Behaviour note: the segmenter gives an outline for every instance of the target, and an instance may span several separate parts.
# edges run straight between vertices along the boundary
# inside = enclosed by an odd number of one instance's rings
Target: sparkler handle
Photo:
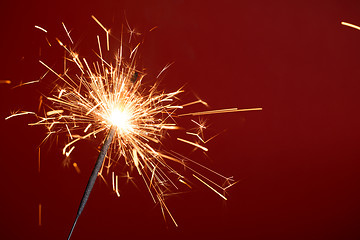
[[[83,210],[89,197],[96,180],[104,160],[115,133],[115,127],[111,127],[109,132],[107,136],[101,149],[95,165],[89,179],[82,198],[79,206],[75,221],[74,222],[72,228],[68,237],[68,240],[69,240],[71,236],[77,222],[77,221]]]
[[[94,185],[97,177],[102,165],[107,153],[109,147],[112,141],[115,132],[115,128],[111,128],[103,145],[100,152],[93,170],[91,175],[89,179],[79,207],[77,215],[80,215],[82,212],[88,199]]]

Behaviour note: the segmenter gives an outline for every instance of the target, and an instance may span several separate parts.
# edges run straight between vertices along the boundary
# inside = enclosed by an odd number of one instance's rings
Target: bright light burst
[[[174,163],[179,164],[189,171],[193,179],[203,184],[226,200],[226,190],[235,183],[232,178],[223,176],[178,153],[163,148],[163,141],[171,131],[178,130],[183,131],[184,138],[175,138],[182,144],[189,144],[202,151],[209,151],[205,145],[208,140],[203,139],[203,131],[206,127],[200,121],[191,117],[203,115],[242,111],[261,110],[261,108],[240,109],[232,108],[217,110],[198,111],[193,113],[186,112],[185,108],[191,105],[198,104],[207,106],[206,102],[199,99],[182,105],[180,99],[181,89],[174,92],[166,92],[158,90],[158,83],[143,84],[145,73],[136,68],[136,54],[139,48],[139,43],[125,55],[123,48],[123,41],[118,41],[120,46],[114,61],[109,61],[103,57],[103,51],[99,35],[97,39],[99,48],[97,52],[98,61],[89,63],[71,48],[73,41],[64,23],[62,23],[70,42],[68,46],[57,38],[57,42],[65,49],[67,55],[65,59],[66,66],[64,72],[60,74],[40,60],[40,63],[57,76],[62,82],[56,85],[54,94],[47,97],[49,109],[43,117],[38,116],[39,121],[31,125],[44,125],[48,130],[47,138],[52,135],[66,134],[69,140],[63,148],[63,154],[69,156],[74,149],[77,142],[81,140],[94,138],[99,134],[108,132],[110,128],[115,127],[116,131],[110,152],[99,174],[103,177],[103,169],[110,171],[115,164],[126,164],[127,168],[125,174],[129,180],[133,168],[142,177],[153,200],[160,205],[165,219],[167,214],[177,226],[175,221],[165,204],[166,197],[171,193],[179,189],[178,184],[191,188],[191,181],[178,171],[174,169]],[[193,123],[195,130],[186,130],[177,124],[176,118],[187,118],[189,123]],[[119,196],[119,175],[112,170],[112,183],[114,192]],[[104,27],[94,16],[93,18],[106,33],[106,48],[109,52],[110,36],[110,30]],[[35,114],[31,112],[15,113],[9,117],[26,114]],[[45,29],[35,26],[39,30],[48,33]],[[212,175],[221,181],[211,180]],[[128,25],[129,32],[133,32]]]

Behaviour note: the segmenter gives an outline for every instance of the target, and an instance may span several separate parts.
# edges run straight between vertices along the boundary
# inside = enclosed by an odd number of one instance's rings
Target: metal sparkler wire
[[[67,240],[70,240],[72,234],[79,217],[84,209],[91,192],[103,163],[106,156],[108,150],[111,144],[113,138],[115,134],[115,128],[113,125],[110,129],[108,134],[105,140],[98,157],[95,165],[89,179],[82,198],[78,209],[77,214]]]

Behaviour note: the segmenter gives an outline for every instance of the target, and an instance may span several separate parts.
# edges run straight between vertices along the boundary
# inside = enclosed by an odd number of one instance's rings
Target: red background
[[[163,84],[171,89],[187,84],[186,89],[207,101],[213,109],[233,107],[264,107],[262,112],[236,113],[208,117],[213,132],[226,131],[209,144],[209,167],[241,181],[230,190],[229,200],[225,203],[208,189],[200,187],[191,192],[169,199],[168,205],[180,226],[176,228],[163,222],[158,205],[154,206],[148,193],[144,190],[139,191],[130,185],[123,190],[120,199],[102,182],[98,181],[71,239],[142,239],[248,239],[359,239],[359,202],[360,159],[359,149],[360,31],[340,25],[341,20],[360,25],[360,1],[264,1],[243,0],[239,1],[1,1],[1,65],[0,79],[12,80],[12,85],[0,84],[1,169],[0,182],[1,200],[0,239],[65,239],[70,229],[86,183],[96,157],[96,146],[88,143],[78,146],[72,157],[80,166],[81,174],[62,166],[61,144],[42,147],[41,172],[37,171],[37,147],[45,135],[45,129],[26,125],[35,119],[28,116],[4,120],[13,110],[37,110],[39,94],[48,92],[48,86],[39,84],[10,89],[17,84],[38,79],[46,70],[37,60],[42,59],[51,64],[61,60],[62,52],[55,56],[46,44],[43,33],[33,26],[38,25],[48,30],[52,36],[65,36],[61,21],[66,24],[80,51],[85,51],[102,31],[91,18],[93,14],[106,26],[119,31],[124,21],[124,10],[131,26],[142,32],[158,25],[156,30],[147,37],[141,53],[141,64],[150,71],[159,72],[166,63],[175,62],[166,73]],[[42,227],[38,226],[38,203],[42,203]],[[188,147],[182,152],[191,155]]]

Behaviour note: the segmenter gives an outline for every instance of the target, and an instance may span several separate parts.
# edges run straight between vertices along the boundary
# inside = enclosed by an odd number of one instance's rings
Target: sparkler
[[[43,125],[48,129],[48,133],[44,140],[48,139],[51,135],[67,134],[69,140],[63,148],[63,154],[68,157],[75,148],[75,144],[80,140],[96,138],[96,136],[107,133],[106,137],[81,201],[75,220],[68,238],[69,239],[84,208],[98,175],[102,177],[104,168],[109,172],[112,167],[122,160],[131,172],[134,168],[142,178],[154,202],[160,205],[164,220],[168,215],[177,227],[176,221],[165,204],[165,200],[171,191],[178,190],[177,181],[185,186],[191,188],[191,184],[184,175],[174,169],[172,163],[180,164],[186,169],[192,171],[192,177],[226,200],[226,189],[235,184],[232,178],[226,177],[176,152],[163,150],[163,140],[167,138],[169,131],[184,129],[177,124],[176,118],[189,118],[203,115],[245,111],[262,110],[261,108],[251,108],[245,109],[231,108],[216,110],[199,111],[191,113],[183,112],[187,106],[198,104],[207,105],[202,99],[180,105],[179,96],[183,91],[180,87],[177,91],[168,93],[158,90],[158,83],[148,84],[143,83],[144,73],[136,68],[136,54],[141,44],[137,44],[126,56],[123,50],[123,37],[121,33],[120,47],[116,55],[114,63],[109,62],[103,57],[100,37],[97,36],[98,45],[97,62],[90,63],[70,48],[73,41],[64,23],[62,23],[67,36],[71,43],[69,46],[57,38],[57,42],[66,52],[64,72],[60,74],[43,62],[39,62],[61,80],[62,84],[57,84],[52,95],[46,97],[49,109],[43,117],[31,112],[18,112],[8,117],[30,114],[35,114],[39,120],[29,125]],[[187,144],[203,151],[209,150],[204,146],[208,140],[203,139],[203,132],[204,126],[193,119],[189,119],[197,126],[198,131],[194,132],[186,130],[183,138],[175,138],[183,144]],[[105,27],[93,16],[94,21],[106,32],[106,48],[109,52],[110,36],[110,30]],[[112,172],[113,189],[119,197],[118,176]],[[225,182],[224,186],[196,169],[200,168]],[[72,74],[70,70],[69,63],[77,69],[77,74]],[[47,33],[48,31],[36,25],[35,28]],[[158,76],[172,64],[172,62],[162,70]],[[127,24],[132,37],[133,32]],[[128,177],[130,171],[125,171]]]

